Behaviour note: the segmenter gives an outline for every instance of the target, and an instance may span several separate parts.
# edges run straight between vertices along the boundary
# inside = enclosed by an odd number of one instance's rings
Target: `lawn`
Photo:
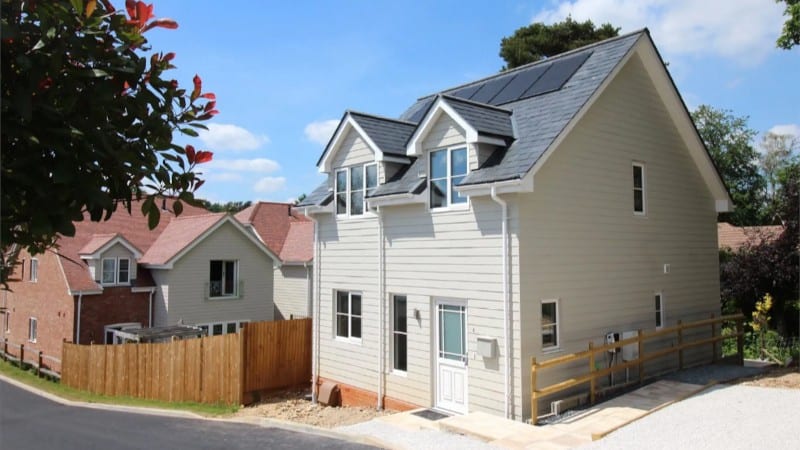
[[[218,416],[234,414],[239,408],[238,406],[222,405],[215,405],[187,402],[173,403],[129,397],[115,397],[95,394],[75,389],[47,379],[37,377],[32,371],[21,369],[10,362],[0,361],[0,374],[38,389],[68,400],[90,403],[98,403],[161,409],[180,410],[194,413],[205,416]]]

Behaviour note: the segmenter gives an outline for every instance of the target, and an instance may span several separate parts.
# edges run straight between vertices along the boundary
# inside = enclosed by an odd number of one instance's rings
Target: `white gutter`
[[[319,326],[320,312],[319,289],[319,229],[319,225],[318,220],[308,214],[308,208],[305,208],[304,215],[310,219],[314,225],[314,236],[313,259],[312,271],[313,275],[312,284],[312,404],[316,404],[318,400],[319,356]],[[317,307],[315,313],[313,309],[314,302]]]
[[[503,324],[504,336],[504,417],[508,419],[510,415],[511,353],[511,343],[510,316],[511,314],[508,257],[509,251],[508,246],[509,242],[508,235],[508,209],[507,202],[501,199],[497,194],[497,187],[493,185],[490,193],[492,199],[501,206],[501,215],[502,225],[501,229],[502,239],[502,278],[504,320]]]
[[[385,376],[385,359],[384,355],[385,339],[385,325],[384,264],[384,239],[383,218],[379,205],[376,209],[378,223],[378,238],[379,242],[378,251],[378,289],[379,311],[379,336],[378,359],[379,365],[378,389],[377,410],[383,410],[383,404]]]

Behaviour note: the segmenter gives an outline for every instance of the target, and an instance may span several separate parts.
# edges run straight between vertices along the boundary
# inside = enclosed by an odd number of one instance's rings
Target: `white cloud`
[[[243,178],[241,174],[230,172],[212,173],[207,174],[205,178],[216,181],[241,181]]]
[[[655,42],[668,57],[679,55],[705,56],[713,55],[731,59],[745,65],[757,64],[764,59],[769,52],[775,50],[775,41],[783,23],[782,6],[772,1],[752,0],[570,0],[557,3],[551,8],[543,10],[533,18],[534,22],[552,23],[563,20],[568,14],[578,21],[590,19],[597,25],[608,22],[626,32],[646,27],[650,29]]]
[[[231,159],[227,160],[223,159],[215,159],[208,163],[208,167],[213,170],[214,169],[239,172],[249,172],[270,173],[280,169],[280,165],[276,162],[272,160],[264,158],[256,158],[254,159]]]
[[[286,181],[285,177],[263,177],[258,180],[253,186],[253,191],[260,193],[269,193],[278,191],[284,189]]]
[[[792,135],[796,137],[796,138],[800,138],[800,125],[796,124],[784,124],[782,125],[776,125],[769,129],[769,132],[780,135]]]
[[[323,146],[327,144],[334,133],[340,121],[335,119],[325,120],[312,122],[305,126],[304,131],[306,138]]]
[[[268,143],[270,138],[264,135],[256,135],[245,129],[236,125],[212,123],[207,125],[209,130],[198,130],[199,137],[212,151],[244,151],[255,150]]]

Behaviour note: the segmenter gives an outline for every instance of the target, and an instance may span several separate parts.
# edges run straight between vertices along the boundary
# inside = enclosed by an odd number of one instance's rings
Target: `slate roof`
[[[349,111],[350,115],[379,148],[382,152],[405,157],[406,155],[406,144],[416,128],[416,124],[411,122],[365,114],[359,112]]]
[[[512,112],[511,110],[496,107],[489,105],[466,100],[448,95],[441,95],[445,102],[451,106],[462,118],[480,134],[508,138],[513,138],[514,134],[511,120]]]
[[[310,262],[313,258],[313,223],[305,216],[293,210],[294,205],[289,203],[269,202],[258,202],[236,214],[235,218],[242,223],[253,227],[267,247],[284,262]]]
[[[519,179],[529,171],[607,78],[613,70],[632,49],[637,41],[649,32],[645,29],[589,45],[581,48],[456,87],[419,99],[400,116],[401,123],[419,123],[428,113],[435,100],[440,96],[480,133],[506,138],[515,140],[505,149],[499,149],[478,169],[470,172],[459,184],[463,186]],[[561,87],[532,96],[523,95],[520,100],[501,102],[502,108],[453,96],[468,91],[480,92],[478,85],[496,82],[502,86],[507,78],[509,84],[514,79],[528,75],[532,78],[534,74],[525,72],[543,71],[542,65],[550,65],[561,60],[583,61],[577,69]],[[386,183],[377,188],[370,197],[374,197],[411,192],[419,188],[421,179],[424,187],[424,178],[420,178],[418,166],[422,164],[415,159],[411,164]],[[332,189],[327,180],[314,190],[299,206],[325,206],[332,200]],[[397,145],[397,136],[393,136],[393,145]]]

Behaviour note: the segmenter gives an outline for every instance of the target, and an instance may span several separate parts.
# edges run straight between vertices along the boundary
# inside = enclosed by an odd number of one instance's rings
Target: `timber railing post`
[[[644,381],[644,365],[643,361],[644,357],[643,332],[641,329],[637,330],[638,354],[638,359],[639,363],[638,366],[639,380],[639,384],[642,385]]]
[[[589,350],[589,372],[591,376],[590,383],[590,404],[595,404],[596,386],[596,379],[594,375],[595,367],[595,358],[594,347],[593,342],[589,342],[588,346]]]
[[[679,361],[679,370],[682,370],[684,365],[683,348],[683,328],[682,321],[678,320],[677,324],[679,328],[677,330]]]
[[[19,368],[24,368],[24,344],[21,344],[20,347],[19,364]]]
[[[744,359],[744,353],[743,355],[744,347],[744,327],[743,318],[741,317],[736,319],[737,341],[737,350],[739,362],[740,365],[743,365]]]
[[[36,370],[36,374],[38,378],[39,377],[41,376],[41,370],[43,359],[43,352],[40,350],[38,353],[38,362]]]
[[[536,358],[532,356],[531,361],[531,424],[536,426],[538,414],[538,401],[536,393]]]
[[[3,351],[3,357],[4,361],[8,361],[8,338],[4,338]]]

